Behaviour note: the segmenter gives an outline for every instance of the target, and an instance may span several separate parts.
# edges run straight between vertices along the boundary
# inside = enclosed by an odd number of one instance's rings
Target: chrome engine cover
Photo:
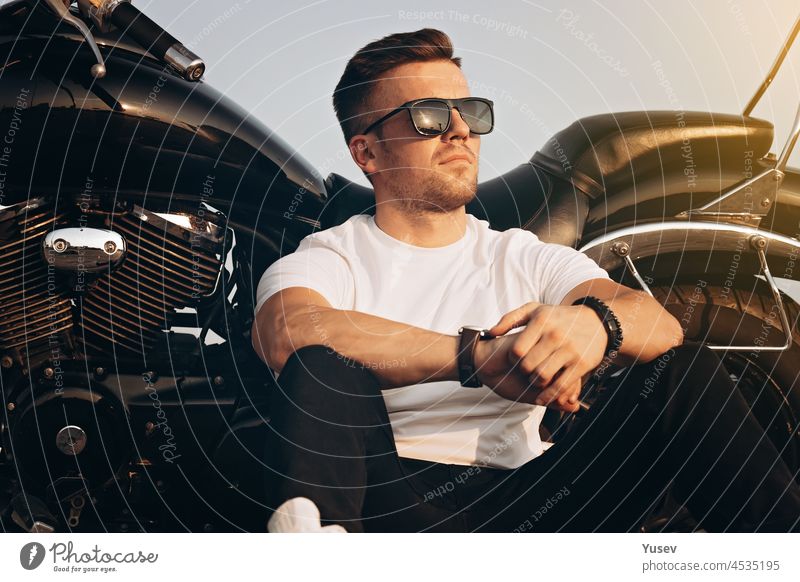
[[[70,227],[55,230],[47,234],[43,241],[42,252],[46,261],[56,269],[64,271],[87,272],[92,273],[105,271],[118,266],[124,257],[126,249],[125,240],[120,234],[111,230],[95,228],[77,228]]]

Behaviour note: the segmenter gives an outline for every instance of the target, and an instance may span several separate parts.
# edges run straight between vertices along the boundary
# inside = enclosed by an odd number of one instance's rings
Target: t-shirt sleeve
[[[276,292],[291,287],[304,287],[312,289],[321,294],[335,309],[349,309],[354,291],[352,272],[347,261],[340,253],[329,247],[311,243],[304,239],[295,252],[285,255],[270,265],[261,277],[257,286],[255,312]]]
[[[574,288],[581,283],[593,279],[611,279],[607,271],[602,268],[591,258],[571,247],[554,243],[538,243],[532,255],[532,268],[534,279],[538,284],[539,294],[542,303],[550,305],[559,305],[566,295]]]

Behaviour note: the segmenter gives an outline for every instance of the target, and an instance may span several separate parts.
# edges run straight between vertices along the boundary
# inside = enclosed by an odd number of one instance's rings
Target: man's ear
[[[351,156],[356,164],[363,172],[371,174],[376,171],[375,159],[375,155],[373,151],[373,143],[367,135],[359,134],[352,137],[349,142],[349,147]]]

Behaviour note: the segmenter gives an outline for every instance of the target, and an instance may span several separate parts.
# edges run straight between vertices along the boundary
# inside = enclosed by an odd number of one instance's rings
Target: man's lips
[[[472,160],[469,156],[462,154],[456,154],[458,155],[454,155],[447,158],[443,161],[440,163],[445,164],[454,161],[458,160],[462,160],[472,164]]]

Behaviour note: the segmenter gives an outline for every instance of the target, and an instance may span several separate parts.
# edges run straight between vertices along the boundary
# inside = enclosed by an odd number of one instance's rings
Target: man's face
[[[402,201],[406,209],[412,212],[447,212],[464,205],[474,198],[477,188],[478,163],[480,147],[480,136],[472,133],[455,108],[451,112],[451,122],[447,132],[438,136],[426,137],[417,133],[407,111],[400,111],[374,129],[367,135],[354,136],[350,144],[352,150],[359,140],[363,140],[369,150],[361,156],[362,169],[371,174],[375,190],[388,194],[389,198]],[[405,64],[394,68],[377,82],[372,97],[372,104],[376,112],[367,118],[372,122],[407,101],[425,97],[458,98],[471,96],[466,79],[458,66],[446,60]],[[448,161],[454,155],[468,158]]]

